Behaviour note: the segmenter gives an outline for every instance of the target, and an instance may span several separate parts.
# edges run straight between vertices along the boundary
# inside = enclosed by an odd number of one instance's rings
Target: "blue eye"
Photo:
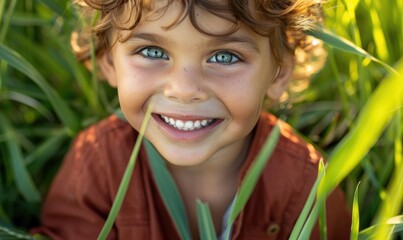
[[[158,47],[145,47],[147,48],[143,48],[139,53],[145,57],[153,59],[162,59],[166,60],[169,59],[168,56],[164,51],[164,50]]]
[[[233,64],[239,61],[239,58],[235,55],[231,53],[226,51],[222,51],[215,54],[208,60],[209,62],[218,63],[226,65]]]

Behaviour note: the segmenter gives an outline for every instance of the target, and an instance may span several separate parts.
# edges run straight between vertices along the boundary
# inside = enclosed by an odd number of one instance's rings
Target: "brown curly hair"
[[[314,27],[322,22],[322,13],[321,6],[323,0],[219,0],[180,0],[182,4],[182,12],[174,23],[168,26],[168,28],[174,27],[188,16],[191,22],[196,29],[204,34],[213,35],[200,27],[196,19],[195,8],[198,7],[217,16],[221,17],[233,23],[234,28],[222,35],[234,33],[241,23],[261,35],[269,37],[274,57],[277,63],[281,65],[282,54],[285,49],[294,54],[296,50],[300,50],[301,55],[306,57],[296,59],[297,63],[307,64],[306,60],[310,57],[310,53],[317,53],[321,45],[315,46],[313,52],[312,40],[303,32]],[[133,30],[144,16],[142,10],[163,12],[174,0],[166,0],[159,2],[164,6],[156,8],[153,0],[74,0],[75,6],[77,6],[84,24],[82,29],[73,33],[71,41],[74,52],[79,60],[86,61],[90,59],[90,38],[94,37],[96,54],[101,54],[112,45],[109,37],[113,29],[126,30]],[[126,7],[132,9],[130,19],[124,20],[120,19]],[[123,42],[126,39],[118,39]]]

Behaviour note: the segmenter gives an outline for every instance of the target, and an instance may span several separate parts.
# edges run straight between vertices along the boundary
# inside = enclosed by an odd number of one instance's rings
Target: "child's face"
[[[214,158],[224,159],[239,153],[247,143],[246,139],[254,127],[258,119],[263,100],[267,92],[283,91],[283,77],[274,78],[278,73],[278,69],[274,62],[270,49],[269,40],[242,26],[239,30],[227,37],[215,37],[204,35],[195,29],[188,18],[174,28],[167,30],[163,28],[175,20],[179,11],[177,6],[170,6],[162,17],[142,22],[134,31],[131,37],[125,42],[117,42],[110,51],[101,60],[100,65],[112,86],[117,86],[121,107],[129,123],[139,131],[148,105],[153,104],[152,116],[145,134],[167,161],[176,165],[186,166],[195,165],[210,161]],[[227,31],[232,24],[197,8],[199,24],[210,32],[221,33]]]

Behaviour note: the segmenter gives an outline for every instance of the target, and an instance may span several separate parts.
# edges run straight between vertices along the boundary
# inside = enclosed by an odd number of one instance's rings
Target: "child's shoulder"
[[[92,125],[91,125],[80,132],[76,138],[76,142],[82,142],[96,144],[114,142],[125,139],[129,136],[137,135],[136,131],[133,129],[127,121],[123,120],[113,113],[112,115],[111,115]]]
[[[294,159],[294,161],[306,161],[311,163],[316,166],[322,157],[322,154],[318,150],[293,128],[288,124],[269,113],[262,113],[259,120],[258,125],[257,131],[256,135],[258,139],[258,144],[262,144],[270,133],[273,128],[278,123],[280,127],[280,137],[278,141],[276,150],[286,155],[288,155]]]
[[[83,162],[79,164],[102,161],[102,159],[107,159],[114,155],[113,159],[119,158],[119,155],[123,159],[130,155],[132,149],[137,135],[136,131],[130,126],[130,124],[115,115],[111,115],[106,118],[88,127],[79,133],[76,137],[67,156],[68,158],[72,158],[76,161]]]
[[[294,130],[290,125],[270,114],[262,112],[256,129],[255,138],[250,149],[256,154],[261,150],[267,137],[271,132],[276,123],[280,125],[280,136],[275,149],[263,173],[264,177],[267,181],[280,186],[279,188],[294,186],[296,190],[311,186],[316,178],[318,171],[318,166],[321,159],[323,159],[322,155],[313,145],[309,143]]]

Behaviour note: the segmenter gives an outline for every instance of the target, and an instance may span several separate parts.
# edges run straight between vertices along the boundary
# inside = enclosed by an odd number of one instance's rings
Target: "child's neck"
[[[198,232],[196,208],[196,200],[199,199],[209,205],[214,224],[217,234],[220,234],[222,230],[222,219],[225,212],[235,196],[237,189],[238,178],[239,172],[247,156],[251,139],[250,135],[240,143],[239,151],[225,152],[221,152],[201,165],[188,167],[169,165],[169,169],[176,182],[183,199],[185,205],[192,234],[194,240],[199,238]]]

